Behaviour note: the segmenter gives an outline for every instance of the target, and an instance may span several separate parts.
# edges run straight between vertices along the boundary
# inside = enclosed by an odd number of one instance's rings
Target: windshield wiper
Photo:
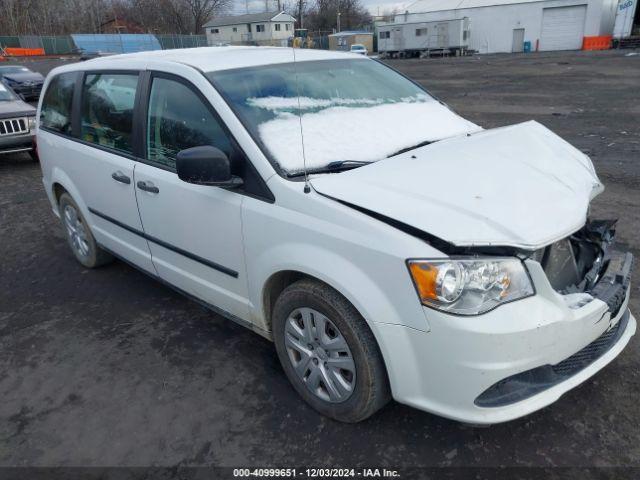
[[[372,161],[346,160],[340,160],[331,162],[324,166],[313,169],[309,169],[306,174],[327,173],[334,173],[349,170],[373,163]],[[287,176],[291,177],[295,177],[304,175],[304,172],[298,172],[300,173],[290,174]]]
[[[340,171],[355,168],[372,163],[371,161],[347,160],[342,160],[336,161],[331,162],[322,168],[330,171]]]
[[[431,144],[434,141],[424,141],[415,145],[401,149],[387,156],[387,158],[388,158],[407,152],[418,148],[424,146]]]

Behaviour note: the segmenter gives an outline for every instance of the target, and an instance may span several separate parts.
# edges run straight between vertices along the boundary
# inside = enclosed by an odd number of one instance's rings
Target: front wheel
[[[353,423],[366,419],[387,403],[390,397],[387,375],[380,351],[371,331],[363,318],[345,298],[329,286],[315,280],[301,280],[287,287],[276,301],[273,313],[273,333],[278,356],[287,376],[296,390],[306,402],[319,412],[338,421]]]

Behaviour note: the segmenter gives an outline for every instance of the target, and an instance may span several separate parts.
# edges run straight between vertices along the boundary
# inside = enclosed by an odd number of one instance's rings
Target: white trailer
[[[618,39],[629,37],[632,33],[632,28],[635,14],[638,2],[638,0],[619,0],[617,7],[614,27],[613,32],[613,38]]]
[[[413,22],[397,22],[382,24],[378,27],[378,51],[389,55],[398,54],[402,56],[416,56],[422,53],[439,52],[455,54],[461,54],[467,50],[470,36],[470,23],[468,17],[459,19]]]

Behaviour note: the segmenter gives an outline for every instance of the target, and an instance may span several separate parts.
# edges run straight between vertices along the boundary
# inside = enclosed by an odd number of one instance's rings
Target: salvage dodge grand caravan
[[[48,76],[39,108],[38,142],[45,187],[56,215],[60,217],[74,256],[89,269],[118,257],[229,318],[273,340],[284,371],[300,396],[319,412],[340,421],[357,422],[373,414],[391,399],[449,418],[479,425],[512,420],[544,407],[603,368],[621,352],[637,328],[627,307],[632,255],[612,249],[616,222],[588,218],[590,200],[604,189],[589,158],[535,121],[487,130],[461,118],[419,86],[375,60],[348,53],[252,47],[223,47],[165,51],[115,56],[57,68]]]

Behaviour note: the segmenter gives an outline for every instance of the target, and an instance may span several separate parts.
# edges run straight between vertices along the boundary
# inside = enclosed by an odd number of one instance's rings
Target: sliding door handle
[[[152,182],[144,181],[138,181],[137,183],[137,187],[141,190],[152,193],[156,194],[159,193],[159,188],[155,186]]]
[[[112,176],[112,179],[118,182],[125,184],[129,184],[132,182],[131,181],[130,177],[126,175],[122,172],[118,170],[118,171],[112,173],[111,178]]]

